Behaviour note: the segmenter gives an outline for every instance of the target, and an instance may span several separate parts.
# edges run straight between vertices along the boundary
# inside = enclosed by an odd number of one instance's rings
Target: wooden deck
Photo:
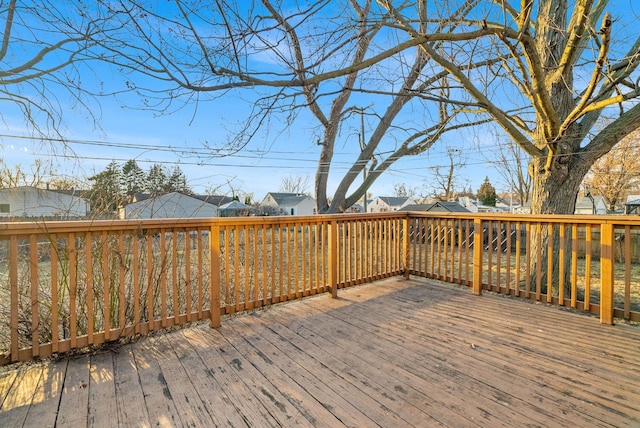
[[[338,300],[322,295],[223,320],[219,330],[202,325],[148,338],[113,350],[53,362],[35,363],[7,370],[0,375],[0,427],[31,426],[301,426],[331,427],[338,426],[447,426],[636,427],[640,425],[640,328],[631,326],[604,326],[592,317],[494,295],[472,296],[469,289],[395,278],[339,291]]]

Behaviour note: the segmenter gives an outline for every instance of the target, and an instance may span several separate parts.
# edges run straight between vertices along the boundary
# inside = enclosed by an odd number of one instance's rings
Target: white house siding
[[[267,194],[263,200],[261,204],[261,205],[271,207],[275,209],[279,208],[279,206],[277,202],[273,197],[271,194]]]
[[[392,212],[397,211],[408,203],[415,203],[415,200],[409,201],[409,198],[386,197],[382,197],[378,196],[372,201],[368,205],[368,209],[370,213]]]
[[[276,211],[276,215],[293,215],[302,216],[315,214],[315,201],[311,196],[292,193],[268,193],[260,204],[263,207],[269,207]]]
[[[300,216],[313,215],[315,210],[315,203],[314,199],[310,197],[306,197],[295,205],[283,205],[281,208],[285,211],[287,215],[296,215]]]
[[[576,207],[574,213],[581,215],[591,215],[595,214],[599,215],[603,215],[607,214],[607,205],[602,196],[595,196],[593,202],[587,197],[578,197],[576,203]],[[595,206],[595,213],[594,210],[594,204]]]
[[[89,207],[88,203],[82,198],[54,191],[29,187],[20,187],[16,188],[0,189],[0,217],[58,217],[63,218],[74,217],[86,217]]]
[[[200,218],[217,217],[218,212],[218,208],[214,205],[181,193],[174,192],[130,204],[125,207],[125,216],[129,219],[172,218]]]
[[[378,197],[371,201],[368,205],[368,209],[370,213],[377,212],[386,212],[390,211],[390,208],[388,204]]]

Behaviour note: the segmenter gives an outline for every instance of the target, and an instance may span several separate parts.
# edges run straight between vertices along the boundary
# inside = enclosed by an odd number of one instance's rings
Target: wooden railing
[[[548,216],[473,214],[420,214],[412,213],[408,221],[410,234],[408,272],[415,275],[472,286],[476,295],[485,290],[568,307],[600,315],[601,322],[611,324],[614,317],[636,322],[640,320],[640,218],[617,216]],[[535,245],[539,236],[543,245]]]
[[[388,213],[298,217],[269,217],[125,221],[0,223],[0,363],[22,361],[132,337],[157,330],[208,319],[212,326],[220,326],[220,316],[324,292],[337,296],[337,289],[396,275],[415,275],[471,286],[477,295],[486,290],[557,304],[600,314],[602,322],[611,323],[614,316],[634,321],[640,321],[640,249],[638,239],[640,220],[621,217],[498,216],[494,215]],[[542,247],[535,245],[535,237],[544,232],[556,237]]]

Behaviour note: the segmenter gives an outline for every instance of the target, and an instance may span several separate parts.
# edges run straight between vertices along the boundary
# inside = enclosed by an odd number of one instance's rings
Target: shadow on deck
[[[102,353],[14,367],[0,374],[0,426],[214,426],[485,426],[489,427],[538,426],[640,426],[640,328],[624,325],[613,327],[599,324],[597,318],[493,295],[473,296],[467,288],[434,284],[428,281],[393,278],[340,291],[338,300],[321,295],[222,320],[222,327],[214,330],[202,325],[151,337]]]

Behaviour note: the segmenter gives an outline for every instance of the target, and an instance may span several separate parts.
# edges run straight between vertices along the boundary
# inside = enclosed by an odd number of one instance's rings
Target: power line
[[[211,157],[229,157],[229,156],[252,159],[261,159],[267,157],[271,154],[291,154],[291,151],[260,150],[258,149],[243,149],[239,151],[231,148],[214,148],[187,146],[164,145],[128,143],[101,140],[73,139],[50,137],[33,137],[21,135],[9,134],[0,134],[0,138],[6,138],[30,140],[32,141],[37,140],[70,144],[97,146],[113,148],[121,148],[131,150],[138,150],[175,153],[187,153],[197,155],[203,155]],[[496,142],[495,144],[474,145],[464,150],[479,153],[485,150],[497,149],[504,144]],[[428,155],[447,155],[447,150],[439,151],[431,149],[424,153]],[[357,156],[361,152],[342,152],[336,151],[334,155]],[[289,161],[293,160],[308,161],[308,159],[274,158],[269,158],[275,160],[284,160]],[[393,149],[376,153],[376,155],[393,154]],[[611,150],[623,150],[622,148],[614,146]],[[252,153],[258,156],[253,156],[245,155],[240,153]],[[576,155],[579,153],[572,153],[558,156]],[[640,148],[640,142],[639,144],[631,148]]]
[[[308,169],[310,165],[305,166],[298,163],[318,163],[317,159],[284,157],[273,157],[269,154],[293,154],[287,151],[267,151],[252,149],[244,149],[240,152],[226,155],[211,155],[217,149],[153,145],[94,140],[86,140],[43,137],[38,139],[45,141],[134,150],[144,150],[143,154],[149,152],[189,153],[197,156],[202,155],[211,158],[227,158],[251,159],[263,161],[283,161],[287,163],[269,164],[264,165],[235,163],[231,165],[227,163],[212,162],[203,160],[195,161],[147,159],[140,159],[141,154],[136,155],[136,161],[143,163],[149,163],[223,167],[281,169]],[[60,158],[82,160],[126,162],[132,158],[117,158],[55,153],[36,153],[36,155]],[[338,161],[334,159],[328,164],[334,170],[346,170],[358,162],[363,164],[369,161]],[[500,147],[503,143],[494,144],[470,147],[465,149],[465,152],[484,156],[483,152],[491,149]],[[447,167],[448,165],[433,165],[428,166],[393,168],[396,173],[405,173],[437,167]],[[484,159],[474,161],[465,161],[464,167],[485,165],[491,162]],[[25,136],[6,134],[0,134],[0,138],[9,138],[34,140],[37,138]],[[640,148],[640,144],[624,147],[614,146],[610,151],[620,151]],[[404,156],[403,161],[417,160],[424,162],[424,156]],[[357,156],[360,152],[336,152],[336,156]],[[423,155],[446,155],[445,151],[441,152],[430,150]],[[573,156],[588,153],[584,151],[579,153],[559,154],[554,156]],[[393,153],[393,150],[376,153],[376,156]],[[507,162],[517,160],[514,158],[506,159]],[[241,154],[243,153],[253,153],[253,155]],[[291,162],[298,162],[293,166]]]

